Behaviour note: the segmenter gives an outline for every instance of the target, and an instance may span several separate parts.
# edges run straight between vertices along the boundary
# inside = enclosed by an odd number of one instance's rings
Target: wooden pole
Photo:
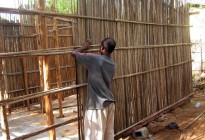
[[[54,11],[55,13],[55,0],[52,0],[51,7],[51,11]]]
[[[1,111],[0,116],[1,114],[0,118],[1,116],[1,125],[3,140],[10,140],[9,129],[7,117],[6,112],[6,106],[4,105],[2,106],[1,107]],[[2,86],[4,86],[3,82],[4,84],[3,80],[3,76],[1,76],[0,83],[0,91],[1,97],[0,95],[0,100],[3,100],[4,98],[4,87]],[[2,67],[1,66],[0,71],[2,71]]]
[[[60,88],[55,88],[50,90],[38,92],[37,93],[29,94],[28,96],[26,95],[12,98],[8,99],[7,99],[0,101],[0,106],[8,104],[13,104],[18,102],[28,100],[26,99],[31,99],[40,97],[52,94],[57,94],[55,93],[63,92],[69,90],[78,88],[82,87],[86,87],[87,85],[87,83],[84,83],[76,85]]]
[[[10,98],[9,97],[8,88],[8,76],[4,74],[7,72],[6,61],[5,59],[1,59],[2,61],[2,66],[1,64],[2,68],[2,72],[4,79],[4,93],[5,91],[6,99]],[[0,31],[1,29],[0,39],[1,37],[0,42],[0,52],[3,52],[4,40],[2,39],[4,35],[3,30],[3,26],[1,26]],[[7,107],[8,114],[11,114],[11,109],[9,105],[5,106]]]
[[[79,93],[80,95],[80,92],[78,88],[77,89],[77,104],[78,118],[82,118],[82,113],[81,115],[82,110],[81,106],[82,106],[80,99],[81,100]],[[84,138],[82,138],[83,132],[83,126],[82,119],[78,119],[78,139],[80,140]],[[76,45],[75,43],[76,41],[75,36],[75,32],[74,21],[72,21],[72,32],[73,38],[72,42],[73,41],[72,45],[74,46]],[[75,59],[76,71],[76,84],[78,84],[78,68],[76,60]]]
[[[51,16],[55,16],[67,18],[78,18],[92,20],[97,20],[108,21],[112,21],[126,23],[132,23],[146,25],[164,26],[177,27],[186,27],[188,28],[193,26],[186,24],[171,24],[155,23],[146,22],[136,21],[127,20],[117,19],[104,18],[98,17],[86,16],[70,14],[64,14],[53,12],[47,11],[31,10],[24,9],[22,10],[23,9],[8,8],[0,7],[0,12],[3,13],[20,14],[30,15],[34,15]]]
[[[60,58],[58,54],[57,56],[55,56],[56,73],[57,86],[58,88],[62,87],[61,69],[60,66]],[[59,48],[58,34],[57,23],[57,19],[55,18],[53,18],[53,32],[54,30],[53,34],[54,44],[55,48]],[[62,109],[62,94],[60,91],[58,94],[59,111],[59,118],[60,118],[64,117]],[[55,0],[52,0],[52,3],[51,10],[55,12]]]
[[[6,63],[5,59],[2,59],[2,61],[3,73],[2,73],[4,78],[4,82],[5,86],[4,85],[5,90],[3,91],[5,91],[6,99],[10,98],[9,97],[8,86],[8,76],[4,74],[7,72],[6,67]],[[10,105],[5,106],[7,107],[8,114],[11,114],[11,110]]]
[[[6,106],[4,105],[0,107],[0,113],[1,121],[1,125],[3,140],[10,140],[9,129],[7,117],[6,110]],[[3,62],[1,58],[0,60],[0,101],[3,100],[4,100],[5,86],[8,86],[6,85],[5,85],[4,76],[1,74],[4,73],[3,70],[3,65],[2,61]],[[2,52],[3,47],[2,44],[0,44],[0,48],[0,52]],[[1,33],[0,35],[2,35]],[[3,42],[0,42],[1,43]]]
[[[44,57],[40,56],[38,58],[39,65],[40,79],[40,90],[43,91],[44,89],[43,70],[43,58]],[[36,33],[40,35],[40,28],[39,30],[40,24],[39,26],[40,22],[40,17],[39,15],[35,15],[35,21],[36,19],[35,27]],[[40,105],[42,113],[45,113],[45,102],[43,97],[41,97],[39,98],[40,102]],[[36,41],[38,46],[38,50],[41,50],[42,48],[40,37],[41,36],[37,36]],[[38,9],[39,8],[39,4],[36,0],[35,2],[35,9]]]
[[[28,84],[27,69],[26,62],[26,58],[24,58],[26,57],[22,58],[23,67],[23,71],[24,83],[26,95],[30,94],[29,93],[28,88]],[[24,35],[23,28],[23,18],[21,14],[20,16],[20,24],[21,24],[20,28],[20,32],[22,36]],[[25,45],[24,47],[25,42],[24,44],[24,38],[20,38],[21,40],[20,39],[21,48],[20,46],[21,50],[21,51],[25,51]],[[27,108],[28,112],[30,109],[30,104],[29,100],[26,101]]]
[[[54,124],[54,117],[52,107],[52,96],[50,95],[46,95],[45,97],[44,95],[45,104],[45,108],[47,120],[47,125],[49,126]],[[47,34],[46,17],[41,15],[40,16],[40,24],[41,38],[42,48],[46,49],[47,47],[48,49],[48,39]],[[49,74],[49,56],[44,56],[43,59],[43,68],[44,86],[44,91],[46,91],[50,89],[49,80],[50,79]],[[49,139],[52,140],[56,140],[56,135],[55,128],[54,128],[50,130],[49,131]],[[44,11],[45,9],[45,1],[43,0],[39,0],[40,8],[41,11]]]
[[[60,58],[58,54],[57,56],[55,56],[56,73],[57,85],[58,88],[62,87],[62,81],[60,69]],[[53,28],[54,32],[53,31],[54,46],[57,48],[59,48],[58,36],[57,27],[57,21],[55,17],[53,20],[53,26],[54,24]],[[60,91],[58,94],[59,110],[59,116],[60,118],[64,117],[62,109],[62,94]]]

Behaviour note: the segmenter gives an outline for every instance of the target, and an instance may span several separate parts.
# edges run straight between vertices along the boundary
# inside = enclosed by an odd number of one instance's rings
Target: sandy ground
[[[173,130],[164,129],[156,134],[155,137],[156,140],[205,140],[205,114],[204,114],[197,120],[188,127],[189,128],[183,129],[184,128],[187,126],[198,116],[205,110],[205,92],[203,91],[199,91],[192,97],[188,103],[176,109],[172,112],[169,114],[173,115],[174,119],[179,126],[179,130]],[[199,103],[201,104],[200,108],[195,108],[195,104],[197,103]],[[178,131],[181,130],[182,130],[184,131]]]
[[[151,139],[146,139],[149,140],[205,140],[205,113],[198,119],[188,127],[187,126],[204,111],[205,111],[205,91],[198,91],[193,96],[188,103],[185,104],[171,112],[164,115],[166,119],[162,122],[153,121],[155,127],[151,127],[153,128],[148,130],[151,132],[152,131],[159,131],[157,132],[152,132],[152,136]],[[170,122],[175,122],[179,125],[179,129],[172,129],[172,130],[165,128]],[[201,105],[199,108],[195,108],[196,103],[200,103]],[[134,140],[131,136],[125,139],[129,140]],[[147,128],[149,128],[148,125]]]
[[[190,102],[184,105],[179,108],[175,109],[171,114],[173,114],[178,125],[180,130],[186,127],[187,126],[198,116],[205,110],[205,92],[203,91],[199,91],[201,92],[197,92],[191,99]],[[176,130],[172,130],[164,129],[156,134],[155,137],[156,140],[205,140],[205,114],[202,115],[202,116],[186,129],[185,129],[182,131]],[[199,103],[201,104],[200,108],[195,108],[195,104],[197,103]]]
[[[28,112],[27,110],[25,113],[25,109],[20,109],[20,110],[12,112],[12,114],[8,116],[8,119],[10,134],[11,139],[36,131],[42,129],[46,127],[46,118],[45,114],[39,113],[39,110],[33,110]],[[63,108],[63,113],[65,117],[63,118],[58,118],[58,110],[54,110],[55,122],[56,123],[64,122],[65,121],[77,117],[77,113],[76,100],[75,96],[71,96],[66,98],[63,102],[63,106],[67,108]],[[78,124],[79,123],[75,122],[74,123],[68,124],[57,128],[56,130],[57,140],[78,140]],[[34,137],[27,139],[30,140],[45,140],[49,139],[48,136],[48,132],[46,132],[41,134]],[[58,106],[57,101],[53,102],[53,108],[58,108]],[[0,140],[2,137],[1,128],[0,130]],[[33,107],[38,109],[38,106]]]

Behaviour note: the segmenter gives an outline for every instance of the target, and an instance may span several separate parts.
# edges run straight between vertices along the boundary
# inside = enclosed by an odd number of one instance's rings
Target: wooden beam
[[[82,84],[70,86],[68,87],[58,88],[52,89],[45,91],[43,91],[27,95],[16,97],[8,99],[7,99],[0,101],[0,106],[6,105],[9,104],[13,104],[19,102],[24,101],[28,99],[31,99],[41,97],[47,95],[54,94],[56,93],[65,91],[78,88],[87,86],[87,83],[82,83]]]
[[[189,25],[172,24],[155,23],[146,22],[138,21],[133,21],[120,19],[116,19],[104,18],[98,17],[86,16],[80,15],[68,14],[64,14],[53,12],[48,11],[34,10],[18,9],[12,8],[8,8],[0,7],[0,12],[3,13],[21,14],[30,15],[34,15],[51,16],[55,16],[67,18],[77,18],[86,19],[97,20],[106,21],[115,22],[130,23],[146,25],[164,26],[179,27],[193,27]]]
[[[52,96],[50,95],[46,95],[45,97],[44,95],[45,104],[45,108],[47,121],[47,125],[50,126],[54,124],[54,117],[52,107]],[[40,22],[41,40],[42,45],[41,43],[43,49],[47,49],[48,47],[48,39],[47,32],[46,19],[45,15],[40,15]],[[46,91],[50,89],[50,83],[49,85],[50,80],[50,76],[48,75],[50,74],[49,69],[49,56],[44,56],[43,59],[43,67],[44,85],[44,91]],[[56,140],[56,133],[54,128],[50,130],[49,131],[49,139],[52,140]],[[45,0],[39,0],[40,10],[43,11],[45,10]]]
[[[73,26],[76,26],[74,25],[72,26],[63,27],[61,28],[57,28],[54,30],[55,29],[51,30],[48,30],[48,32],[54,32],[56,29],[57,31],[66,29],[73,28]],[[56,19],[56,18],[55,17],[55,19]],[[54,37],[54,36],[53,35],[53,37]]]
[[[6,26],[20,26],[20,23],[0,23],[0,27],[1,25]],[[23,26],[28,27],[36,27],[36,24],[32,24],[26,23],[24,24],[23,25]],[[61,27],[71,26],[69,25],[71,24],[59,24],[56,26]],[[71,20],[67,20],[62,18],[56,18],[59,20],[65,21],[70,22],[68,21],[73,22]],[[50,24],[47,24],[47,27],[51,27],[54,25]],[[38,15],[39,14],[35,15],[38,16]],[[35,33],[34,35],[36,35]]]
[[[58,54],[57,56],[55,56],[56,73],[57,86],[58,88],[62,87],[62,81],[60,67],[60,58]],[[59,48],[58,34],[57,29],[57,21],[55,17],[53,20],[53,26],[54,24],[53,28],[54,32],[53,31],[54,46],[57,48]],[[58,94],[59,111],[59,116],[60,118],[64,117],[62,109],[62,94],[60,91]],[[54,2],[55,4],[55,1]]]
[[[61,47],[57,49],[58,48],[51,48],[36,50],[26,51],[18,52],[0,53],[0,58],[20,57],[25,57],[38,56],[42,56],[55,55],[68,54],[72,53],[74,48],[78,48],[82,46],[70,46],[68,47]],[[147,49],[163,48],[168,47],[183,47],[181,46],[191,47],[193,45],[198,44],[200,43],[182,43],[178,44],[168,44],[150,45],[145,45],[135,46],[119,47],[114,50],[124,50]],[[100,50],[98,49],[90,49],[92,50],[88,50],[88,52],[95,52]],[[98,44],[94,45],[90,45],[93,47],[101,46],[99,45],[101,44]]]

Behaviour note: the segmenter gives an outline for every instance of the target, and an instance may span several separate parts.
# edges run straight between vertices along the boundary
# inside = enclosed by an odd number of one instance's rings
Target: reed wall
[[[112,86],[112,90],[116,100],[115,129],[115,133],[130,126],[161,109],[172,104],[191,93],[192,89],[191,64],[189,28],[189,8],[186,1],[170,0],[159,0],[155,1],[143,0],[114,0],[116,1],[104,0],[89,1],[79,0],[79,15],[82,15],[90,17],[98,17],[102,19],[95,18],[78,19],[78,31],[77,39],[79,43],[88,38],[92,40],[94,44],[99,44],[104,37],[113,37],[117,43],[117,48],[112,56],[117,66],[116,72]],[[84,72],[83,74],[79,77],[84,77]]]
[[[4,54],[1,54],[5,84],[5,98],[13,98],[18,96],[29,95],[43,90],[42,72],[43,55],[49,55],[49,79],[50,89],[58,87],[75,86],[77,88],[63,92],[74,94],[79,93],[78,102],[84,104],[84,100],[86,95],[86,85],[78,86],[79,84],[86,83],[87,74],[85,69],[75,63],[75,60],[71,57],[70,52],[74,48],[80,45],[85,39],[90,38],[94,44],[91,52],[98,53],[99,45],[102,39],[106,37],[112,37],[117,41],[117,46],[112,56],[116,64],[116,73],[112,83],[112,91],[116,99],[115,126],[115,133],[124,129],[154,113],[178,101],[192,92],[191,47],[189,29],[189,7],[186,0],[181,1],[175,0],[159,0],[155,1],[151,0],[78,0],[77,12],[69,15],[63,14],[42,13],[46,16],[48,49],[42,48],[41,39],[41,33],[39,29],[41,22],[38,17],[41,13],[29,11],[18,11],[11,10],[5,11],[1,9],[0,12],[18,14],[22,20],[13,22],[2,20],[0,28],[1,32],[1,49]],[[10,108],[18,107],[40,102],[42,98],[35,98],[14,104]],[[79,105],[79,110],[80,116],[83,116],[84,105]],[[27,52],[14,55],[8,52],[21,52],[26,50]],[[31,57],[22,57],[26,55]],[[82,130],[82,121],[80,123]],[[56,17],[57,23],[54,22]],[[57,28],[60,30],[56,33]]]

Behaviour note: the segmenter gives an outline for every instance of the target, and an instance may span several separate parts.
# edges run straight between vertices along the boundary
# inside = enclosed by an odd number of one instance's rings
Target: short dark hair
[[[111,53],[113,52],[116,46],[116,43],[114,39],[109,37],[108,37],[104,39],[103,39],[101,43],[101,45],[105,47],[106,52]]]

